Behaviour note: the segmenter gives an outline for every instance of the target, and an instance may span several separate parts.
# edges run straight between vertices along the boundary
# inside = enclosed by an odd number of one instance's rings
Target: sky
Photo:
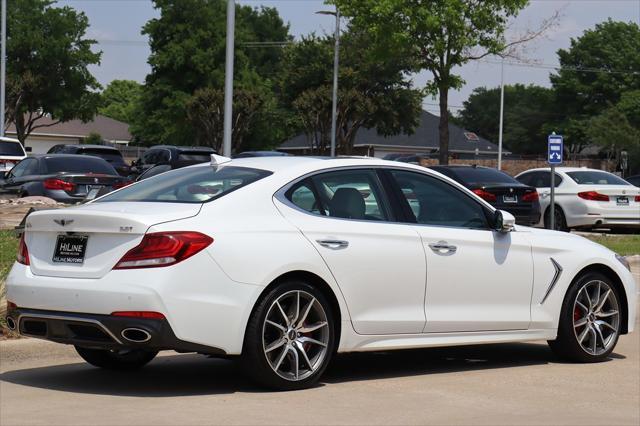
[[[529,64],[506,64],[504,68],[504,84],[522,83],[549,86],[549,66],[558,65],[557,50],[569,48],[571,38],[579,37],[584,31],[609,18],[614,20],[640,23],[640,0],[531,0],[529,5],[510,24],[507,38],[513,37],[528,29],[535,29],[560,10],[560,18],[557,25],[542,38],[530,43],[523,54]],[[68,5],[84,12],[89,17],[90,27],[87,36],[99,41],[98,49],[103,51],[101,64],[90,69],[104,87],[113,79],[129,79],[142,82],[150,69],[147,63],[149,50],[146,38],[141,35],[141,28],[148,20],[158,16],[158,11],[154,9],[151,0],[59,0],[58,5]],[[290,24],[291,32],[296,37],[312,32],[323,33],[333,33],[335,18],[316,14],[319,10],[331,10],[322,0],[238,0],[237,3],[259,6],[276,7],[284,20]],[[475,88],[483,86],[493,87],[500,86],[501,66],[498,58],[487,58],[479,62],[473,62],[455,70],[467,82],[462,89],[449,93],[450,110],[457,112]],[[430,73],[421,73],[412,77],[416,87],[423,87],[430,78]],[[437,114],[437,99],[429,97],[424,100],[424,109]]]

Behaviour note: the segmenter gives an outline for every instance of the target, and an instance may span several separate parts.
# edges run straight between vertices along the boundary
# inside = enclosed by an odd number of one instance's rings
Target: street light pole
[[[1,16],[0,41],[1,45],[0,50],[0,137],[5,136],[5,113],[6,91],[6,0],[2,0],[1,7]]]
[[[235,33],[235,0],[228,0],[227,9],[227,23],[226,46],[225,92],[224,107],[224,125],[223,148],[223,155],[230,158],[232,154],[232,138],[233,90],[234,68],[234,55]]]
[[[340,14],[337,8],[335,12],[327,11],[322,11],[316,12],[317,14],[332,15],[336,17],[335,32],[334,62],[333,81],[332,108],[331,145],[331,157],[336,157],[337,123],[337,113],[338,93],[339,61],[340,39]]]
[[[500,110],[499,133],[499,139],[498,162],[498,170],[501,170],[502,166],[503,142],[503,133],[504,111],[504,56],[502,56],[501,69],[501,87]]]

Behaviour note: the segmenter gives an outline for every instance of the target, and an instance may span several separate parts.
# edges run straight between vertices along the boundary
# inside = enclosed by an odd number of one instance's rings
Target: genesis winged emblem
[[[74,220],[72,219],[54,219],[54,222],[63,227],[70,224],[74,222]]]

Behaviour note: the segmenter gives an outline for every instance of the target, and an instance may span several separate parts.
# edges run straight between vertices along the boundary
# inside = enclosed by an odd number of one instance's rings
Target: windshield
[[[463,167],[453,169],[453,171],[461,180],[467,184],[491,184],[502,183],[511,185],[515,184],[519,184],[519,182],[505,173],[494,169],[485,168]]]
[[[79,156],[65,156],[63,157],[53,157],[45,158],[44,162],[48,174],[65,173],[86,173],[101,174],[116,175],[117,173],[114,168],[103,160],[98,158],[85,157]]]
[[[256,169],[228,166],[219,168],[209,167],[193,167],[175,170],[157,175],[102,198],[96,202],[162,202],[185,203],[201,203],[208,202],[255,182],[271,174],[271,172]]]
[[[566,172],[577,184],[583,185],[587,184],[596,185],[624,185],[631,186],[628,182],[617,176],[607,172],[599,171],[578,171],[574,172]]]
[[[21,144],[16,142],[12,142],[0,141],[0,155],[5,156],[23,156],[26,154],[22,148]]]

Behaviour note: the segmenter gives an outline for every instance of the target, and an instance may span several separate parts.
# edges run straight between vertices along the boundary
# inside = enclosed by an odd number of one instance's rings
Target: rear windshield
[[[484,184],[482,185],[491,184],[520,184],[515,179],[505,173],[494,169],[486,168],[461,167],[453,169],[453,171],[461,180],[467,184]]]
[[[62,157],[53,157],[45,158],[44,162],[48,174],[63,173],[86,173],[103,174],[116,175],[117,173],[114,168],[103,160],[98,158],[85,157],[79,156],[75,157],[67,156]]]
[[[577,171],[575,172],[567,172],[567,176],[568,175],[578,184],[582,185],[586,184],[599,185],[630,185],[628,182],[617,176],[610,173],[605,172],[601,171]]]
[[[209,162],[211,158],[211,153],[198,151],[194,152],[183,151],[178,154],[178,161],[202,162]]]
[[[271,174],[271,172],[256,169],[228,166],[219,168],[207,167],[192,167],[180,169],[158,175],[142,181],[136,184],[104,197],[96,202],[162,202],[185,203],[204,203],[221,197],[226,194],[255,182]]]
[[[0,141],[0,155],[5,156],[24,156],[25,154],[20,143],[12,142]]]
[[[83,149],[78,151],[77,153],[83,155],[89,155],[99,157],[111,163],[121,163],[124,161],[122,155],[119,151],[115,150],[111,150],[99,149],[91,148],[93,149]]]

